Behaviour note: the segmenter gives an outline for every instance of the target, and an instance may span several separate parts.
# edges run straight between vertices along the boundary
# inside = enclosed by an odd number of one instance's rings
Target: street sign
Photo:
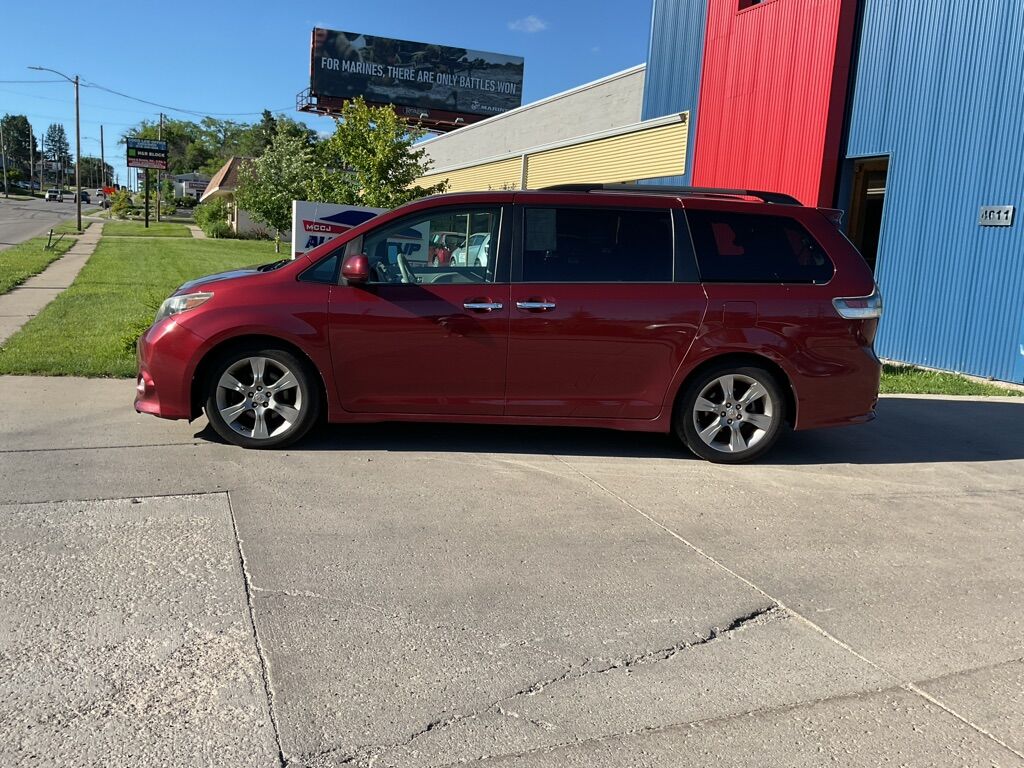
[[[168,150],[166,141],[151,140],[132,138],[126,139],[127,147],[127,165],[131,168],[146,168],[162,170],[167,170]]]

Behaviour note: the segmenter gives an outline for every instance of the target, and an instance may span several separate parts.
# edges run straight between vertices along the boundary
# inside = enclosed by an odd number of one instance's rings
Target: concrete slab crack
[[[268,712],[278,751],[278,765],[285,766],[289,763],[284,754],[280,731],[274,707],[273,694],[266,655],[261,643],[256,622],[251,585],[252,582],[238,530],[237,522],[229,493],[226,493],[230,517],[242,575],[250,621],[267,699]]]
[[[341,757],[340,764],[372,766],[388,750],[407,747],[428,734],[446,729],[458,723],[477,719],[490,713],[519,720],[545,730],[557,730],[557,725],[523,716],[508,705],[521,698],[535,696],[545,690],[565,682],[579,680],[592,675],[606,674],[624,670],[628,673],[633,667],[667,661],[690,649],[728,638],[752,626],[763,625],[788,618],[789,612],[777,605],[769,605],[737,617],[724,627],[714,627],[703,635],[663,648],[614,659],[587,658],[583,663],[570,666],[560,675],[533,683],[475,710],[459,714],[455,713],[434,719],[399,742],[365,745]],[[305,765],[342,752],[341,748],[332,748],[296,759],[295,765]]]

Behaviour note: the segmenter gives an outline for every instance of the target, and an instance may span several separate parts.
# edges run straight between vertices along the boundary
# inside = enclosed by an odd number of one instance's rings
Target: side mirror
[[[342,275],[348,283],[359,284],[365,283],[369,280],[370,274],[370,269],[368,259],[365,254],[355,254],[345,258],[342,267]]]

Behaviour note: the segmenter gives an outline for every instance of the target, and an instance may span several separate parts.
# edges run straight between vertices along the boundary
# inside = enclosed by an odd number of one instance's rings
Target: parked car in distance
[[[45,194],[45,201],[48,202],[50,201],[63,202],[63,191],[57,188],[52,188],[47,190]]]
[[[465,241],[465,234],[444,231],[433,233],[430,239],[428,261],[431,266],[447,266],[450,262],[452,252]]]
[[[451,258],[451,264],[466,266],[487,266],[491,237],[489,233],[472,234],[466,243],[453,251]]]
[[[298,258],[192,280],[167,299],[138,345],[136,410],[171,419],[194,419],[204,411],[213,427],[224,439],[246,448],[272,448],[294,443],[323,416],[330,422],[431,421],[600,427],[649,432],[673,432],[694,454],[714,462],[750,461],[770,449],[785,431],[861,423],[874,417],[881,367],[872,347],[882,305],[869,266],[839,230],[837,211],[803,206],[790,197],[764,192],[625,185],[581,185],[537,191],[468,193],[429,197],[382,214]],[[494,244],[481,264],[411,262],[435,232],[464,227]]]

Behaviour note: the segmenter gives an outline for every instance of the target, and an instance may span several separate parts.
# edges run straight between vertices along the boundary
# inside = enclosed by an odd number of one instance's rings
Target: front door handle
[[[466,310],[477,312],[491,312],[503,309],[503,304],[499,302],[493,302],[487,299],[466,301],[463,305]]]
[[[557,307],[555,302],[544,300],[527,300],[516,302],[517,309],[533,312],[544,312],[553,310]]]

